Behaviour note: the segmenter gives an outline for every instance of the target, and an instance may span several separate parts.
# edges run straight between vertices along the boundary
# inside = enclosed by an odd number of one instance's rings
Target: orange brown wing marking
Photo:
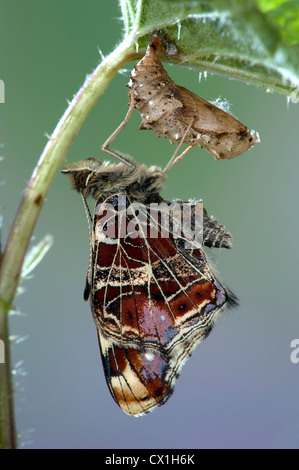
[[[126,348],[114,345],[110,341],[105,339],[101,333],[99,333],[99,339],[107,384],[114,399],[121,409],[128,414],[138,416],[143,414],[164,403],[171,394],[172,390],[164,381],[165,372],[168,366],[167,361],[161,354],[155,351],[140,350],[133,348]]]

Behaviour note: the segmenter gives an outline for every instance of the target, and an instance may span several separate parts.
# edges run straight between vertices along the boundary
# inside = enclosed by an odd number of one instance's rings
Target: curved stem
[[[126,63],[136,58],[133,36],[129,36],[109,55],[102,62],[87,79],[66,110],[49,140],[34,170],[21,202],[9,235],[0,265],[0,338],[4,343],[6,350],[5,364],[0,364],[0,448],[16,448],[16,442],[14,422],[11,372],[9,357],[8,322],[8,317],[19,281],[22,266],[27,248],[44,200],[51,184],[60,166],[63,162],[67,151],[91,109],[119,69]]]

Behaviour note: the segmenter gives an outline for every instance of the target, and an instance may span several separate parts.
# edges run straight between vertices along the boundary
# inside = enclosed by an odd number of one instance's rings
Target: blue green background
[[[199,346],[184,367],[174,394],[167,404],[148,415],[137,419],[127,416],[116,406],[109,393],[102,369],[95,328],[88,304],[83,302],[83,292],[89,256],[88,229],[80,196],[71,191],[67,178],[59,173],[50,190],[34,233],[34,243],[50,232],[55,240],[53,247],[34,273],[34,278],[25,282],[26,292],[15,299],[16,306],[25,316],[11,317],[11,334],[30,337],[12,348],[14,362],[24,361],[23,368],[27,375],[15,376],[16,421],[22,447],[31,448],[164,448],[299,447],[299,365],[290,361],[290,342],[299,336],[298,236],[299,230],[298,201],[299,157],[298,153],[299,104],[288,103],[285,97],[226,78],[209,75],[200,81],[198,71],[167,65],[167,71],[176,82],[209,100],[225,98],[230,102],[232,112],[249,127],[259,131],[262,143],[239,157],[225,162],[217,162],[204,150],[195,148],[169,172],[163,195],[167,199],[202,198],[209,212],[226,226],[234,237],[234,249],[211,252],[215,265],[228,286],[239,296],[240,307],[228,313],[219,320],[211,336]],[[118,2],[55,0],[1,0],[0,5],[0,77],[5,83],[5,104],[0,104],[1,181],[0,198],[3,218],[2,244],[6,238],[27,182],[47,141],[44,133],[51,133],[73,95],[100,60],[98,47],[106,56],[123,37]],[[129,71],[134,65],[129,63],[127,72],[117,75],[92,111],[67,154],[67,163],[90,156],[107,159],[99,148],[127,113]],[[148,131],[139,131],[140,116],[135,110],[129,124],[115,142],[115,147],[134,156],[139,162],[164,166],[176,147]]]

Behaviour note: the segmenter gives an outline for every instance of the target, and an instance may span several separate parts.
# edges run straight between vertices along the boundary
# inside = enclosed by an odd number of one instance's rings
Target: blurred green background
[[[299,230],[298,199],[299,158],[298,152],[299,104],[288,103],[286,98],[246,84],[210,75],[199,81],[199,71],[168,65],[167,69],[172,79],[208,100],[226,98],[231,104],[231,110],[245,125],[260,132],[261,143],[240,157],[226,162],[217,162],[204,150],[195,148],[170,171],[163,194],[165,198],[202,198],[208,210],[233,233],[234,247],[231,251],[214,251],[211,255],[225,282],[239,297],[240,307],[222,317],[210,337],[200,345],[184,367],[175,392],[167,404],[147,416],[136,419],[127,416],[114,404],[106,385],[99,353],[96,333],[89,307],[82,299],[89,254],[87,224],[80,196],[72,191],[65,176],[58,174],[50,190],[35,231],[35,242],[50,232],[55,238],[54,246],[34,273],[34,279],[25,282],[26,292],[15,299],[16,307],[26,315],[11,318],[11,334],[30,337],[12,348],[14,362],[24,361],[22,368],[28,374],[15,376],[16,419],[21,445],[30,448],[158,448],[299,447],[299,364],[290,362],[291,340],[299,338],[298,237]],[[27,182],[47,141],[44,134],[51,133],[73,95],[100,60],[98,48],[107,55],[123,37],[118,2],[55,0],[0,0],[0,77],[5,83],[5,104],[0,104],[1,183],[0,200],[3,217],[2,244],[6,238]],[[122,120],[127,111],[130,64],[126,73],[118,74],[92,111],[67,155],[68,163],[90,156],[106,159],[99,147]],[[148,131],[139,131],[140,116],[135,110],[129,124],[115,142],[114,147],[131,154],[140,162],[164,166],[176,147]]]

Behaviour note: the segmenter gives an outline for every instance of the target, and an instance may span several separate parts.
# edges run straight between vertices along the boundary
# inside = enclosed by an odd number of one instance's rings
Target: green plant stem
[[[6,350],[5,364],[0,364],[0,448],[16,448],[16,437],[14,421],[12,384],[11,375],[11,367],[9,355],[9,346],[8,317],[20,278],[21,269],[31,236],[49,187],[65,157],[67,151],[91,109],[119,69],[126,63],[136,58],[133,35],[128,37],[108,56],[101,63],[87,79],[72,101],[59,122],[44,150],[33,173],[21,202],[9,235],[1,261],[0,270],[0,337],[4,342]]]
[[[13,393],[11,376],[9,339],[8,326],[8,314],[0,314],[0,330],[1,332],[0,336],[4,343],[5,364],[0,364],[0,415],[1,419],[0,424],[0,449],[16,448],[16,437],[14,416],[13,407]],[[0,298],[0,312],[8,312],[8,305]]]

